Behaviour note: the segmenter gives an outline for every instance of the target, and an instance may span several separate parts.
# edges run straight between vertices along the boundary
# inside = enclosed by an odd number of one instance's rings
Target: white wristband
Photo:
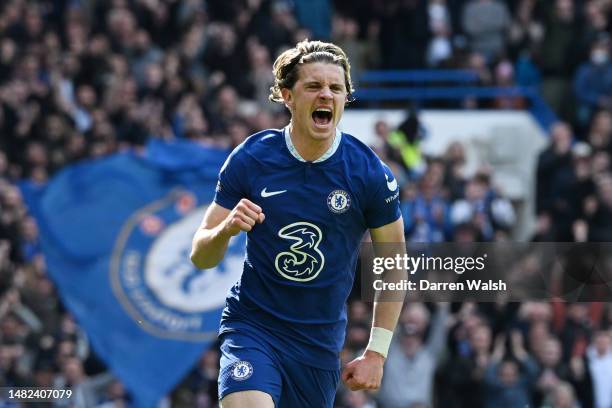
[[[386,358],[387,356],[389,347],[393,336],[393,332],[387,329],[379,327],[372,327],[369,342],[366,349],[376,352],[380,354]]]

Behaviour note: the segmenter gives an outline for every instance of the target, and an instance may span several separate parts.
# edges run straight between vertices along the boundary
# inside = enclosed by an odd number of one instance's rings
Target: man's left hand
[[[366,350],[362,356],[355,359],[347,364],[342,373],[342,379],[349,388],[353,391],[364,389],[377,389],[380,387],[383,374],[383,369],[385,358],[380,354],[374,351]]]

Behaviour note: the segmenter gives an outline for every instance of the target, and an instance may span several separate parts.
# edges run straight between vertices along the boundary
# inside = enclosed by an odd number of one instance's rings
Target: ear
[[[285,106],[291,111],[292,105],[292,95],[291,90],[286,88],[282,88],[281,90],[281,94],[283,98]]]

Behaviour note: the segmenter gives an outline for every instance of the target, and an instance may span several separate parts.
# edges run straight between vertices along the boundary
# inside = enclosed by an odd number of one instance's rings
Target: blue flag
[[[227,156],[227,151],[210,149],[185,141],[170,143],[154,140],[148,144],[144,154],[122,153],[105,158],[72,166],[62,171],[40,192],[27,194],[29,206],[39,225],[42,245],[50,274],[64,303],[87,333],[95,350],[131,393],[137,406],[153,406],[177,384],[216,337],[220,315],[228,288],[240,278],[245,241],[244,233],[232,239],[225,259],[218,267],[201,271],[192,266],[189,257],[192,236],[198,227],[207,206],[212,201],[218,172]]]

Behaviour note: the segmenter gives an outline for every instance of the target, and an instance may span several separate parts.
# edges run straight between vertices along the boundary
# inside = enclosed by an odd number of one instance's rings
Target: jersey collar
[[[335,153],[339,146],[342,136],[342,132],[336,128],[336,133],[332,144],[326,152],[312,163],[319,163],[324,161],[331,157]],[[306,160],[301,156],[292,142],[289,130],[289,126],[284,127],[284,136],[287,148],[293,157],[302,162],[306,162]]]

